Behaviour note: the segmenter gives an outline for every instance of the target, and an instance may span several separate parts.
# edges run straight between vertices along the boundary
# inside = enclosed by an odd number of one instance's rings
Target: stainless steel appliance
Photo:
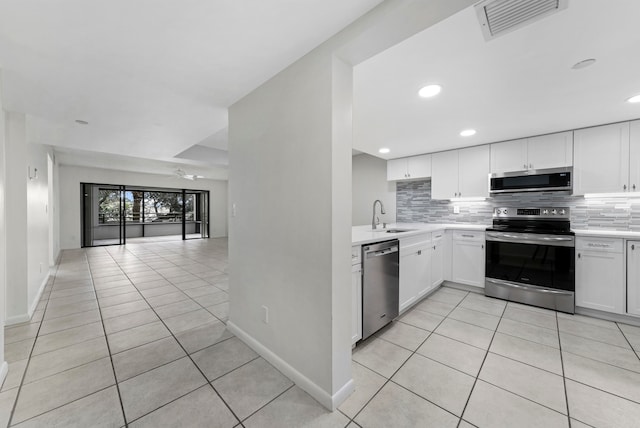
[[[362,246],[363,270],[362,312],[363,333],[361,338],[365,339],[397,317],[399,312],[399,242],[397,239]]]
[[[575,313],[575,236],[570,230],[570,208],[501,208],[494,209],[492,228],[486,230],[486,262],[485,295],[570,313]]]
[[[548,192],[572,194],[572,167],[534,170],[503,173],[495,173],[490,175],[490,194],[518,193],[525,192]]]

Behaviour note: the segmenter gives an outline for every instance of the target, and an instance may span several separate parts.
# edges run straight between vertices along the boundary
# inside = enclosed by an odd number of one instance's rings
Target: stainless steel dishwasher
[[[362,312],[363,331],[362,338],[365,339],[397,317],[399,312],[399,240],[393,240],[362,246],[363,259]]]

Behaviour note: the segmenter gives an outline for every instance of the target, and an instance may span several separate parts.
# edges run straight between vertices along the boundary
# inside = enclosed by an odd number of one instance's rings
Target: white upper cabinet
[[[395,159],[387,161],[387,180],[391,181],[427,178],[431,176],[431,163],[432,159],[430,154],[415,156],[404,158]]]
[[[457,197],[458,191],[458,150],[435,153],[432,156],[432,190],[431,199],[449,199]]]
[[[528,138],[527,145],[528,169],[543,169],[573,166],[573,131],[564,132]]]
[[[567,167],[573,165],[573,131],[564,132],[534,137],[491,144],[491,173],[499,173],[537,169]]]
[[[636,191],[640,191],[640,120],[630,122],[630,141],[629,184],[629,188],[632,192]]]
[[[630,122],[626,122],[578,130],[574,131],[574,195],[582,195],[589,193],[604,193],[629,191],[629,165],[637,165],[638,160],[630,159]],[[638,132],[638,125],[634,121],[634,134]],[[637,146],[633,152],[638,156]],[[637,190],[640,183],[634,183]]]
[[[527,157],[527,139],[518,139],[520,140],[515,140],[491,144],[490,146],[491,166],[491,173],[501,173],[515,171],[519,171],[527,169],[528,164]]]
[[[490,151],[489,146],[485,145],[443,152],[433,154],[432,161],[432,199],[448,199],[462,197],[488,197],[488,180],[490,157]]]
[[[459,153],[459,184],[458,197],[489,197],[489,189],[488,185],[489,181],[490,163],[490,147],[486,145],[457,150]]]

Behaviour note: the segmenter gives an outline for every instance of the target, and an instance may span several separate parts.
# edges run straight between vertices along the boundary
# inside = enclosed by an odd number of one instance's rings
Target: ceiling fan
[[[179,168],[174,171],[174,173],[177,177],[189,180],[196,180],[200,178],[205,178],[204,176],[192,174],[188,174],[183,170]]]

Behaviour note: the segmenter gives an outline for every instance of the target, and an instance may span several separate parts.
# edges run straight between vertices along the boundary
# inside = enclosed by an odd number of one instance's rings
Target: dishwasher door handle
[[[376,251],[367,252],[366,255],[367,258],[377,257],[398,252],[398,246],[394,246],[392,247]]]

